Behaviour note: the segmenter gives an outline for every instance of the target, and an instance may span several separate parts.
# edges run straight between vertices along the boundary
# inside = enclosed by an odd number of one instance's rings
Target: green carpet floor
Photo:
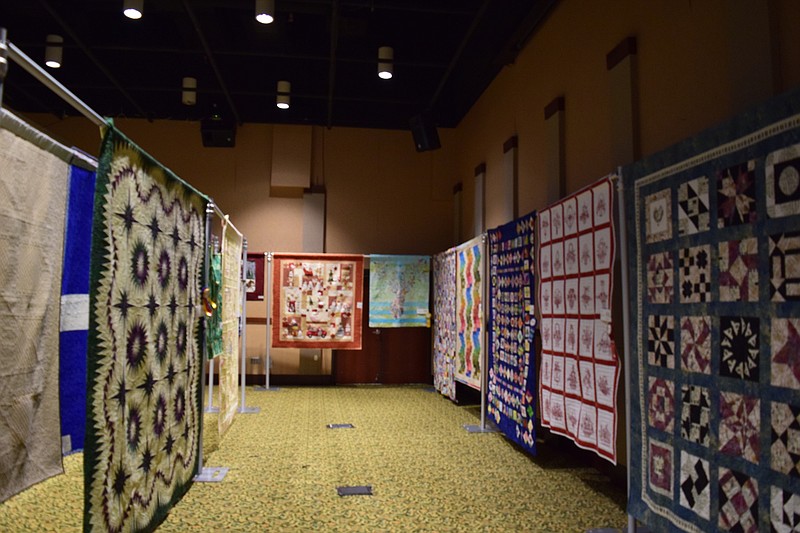
[[[596,527],[625,527],[624,493],[591,467],[570,467],[562,449],[554,459],[543,453],[535,459],[523,453],[499,434],[469,434],[461,425],[477,423],[477,409],[461,407],[421,387],[353,387],[286,388],[273,392],[247,391],[247,405],[260,407],[260,414],[238,415],[228,433],[218,442],[215,431],[209,430],[205,445],[207,466],[225,466],[231,469],[222,483],[196,483],[163,523],[158,531],[282,531],[402,532],[409,531],[450,532],[582,532]],[[65,474],[42,483],[0,505],[0,531],[79,531],[82,526],[82,454],[65,457]],[[336,486],[372,485],[373,496],[337,496]],[[352,423],[355,429],[326,429],[330,423]],[[205,423],[217,425],[213,415],[206,415]]]

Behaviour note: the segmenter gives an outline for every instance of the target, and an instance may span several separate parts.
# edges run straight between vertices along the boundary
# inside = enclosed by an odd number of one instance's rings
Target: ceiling
[[[64,38],[63,63],[60,69],[47,69],[55,78],[102,116],[200,121],[215,110],[234,123],[276,123],[397,129],[409,129],[409,119],[424,112],[435,127],[455,127],[502,67],[511,63],[557,0],[275,0],[275,22],[266,26],[255,21],[255,0],[144,0],[143,17],[135,22],[122,14],[122,0],[5,0],[0,3],[0,25],[8,30],[8,40],[39,64],[43,64],[47,34],[58,34]],[[4,86],[3,104],[20,112],[47,112],[62,116],[78,113],[12,61]],[[394,51],[394,78],[384,81],[377,76],[378,47],[391,46]],[[183,76],[197,78],[197,104],[189,107],[180,101]],[[291,107],[285,111],[275,107],[277,81],[291,82]]]

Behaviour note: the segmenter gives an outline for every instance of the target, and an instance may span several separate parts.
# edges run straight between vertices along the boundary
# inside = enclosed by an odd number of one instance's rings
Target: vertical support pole
[[[487,315],[487,293],[488,279],[487,234],[484,232],[481,239],[482,243],[482,270],[481,274],[482,278],[481,293],[481,341],[483,348],[481,356],[481,420],[480,427],[481,431],[486,431],[486,413],[487,407],[486,402],[487,396],[488,382],[487,375],[488,355],[487,336],[486,327],[488,322]]]
[[[241,313],[240,317],[241,347],[241,363],[240,376],[241,397],[238,412],[244,414],[253,414],[261,412],[259,407],[246,407],[246,367],[247,355],[246,345],[247,315],[247,303],[245,287],[245,266],[247,263],[247,249],[248,251],[247,239],[243,239],[240,273],[240,297]]]
[[[272,303],[273,293],[272,289],[273,261],[273,252],[266,253],[267,271],[267,281],[265,290],[267,295],[266,302],[267,307],[266,314],[267,319],[266,330],[266,345],[265,368],[265,388],[268,392],[270,389],[271,358],[271,352],[272,314]]]
[[[206,407],[205,412],[210,413],[219,413],[219,408],[213,407],[214,379],[215,358],[211,358],[213,359],[208,359],[208,402]]]
[[[8,70],[8,56],[7,33],[6,28],[0,26],[0,106],[2,106],[3,98],[3,91],[5,78]]]

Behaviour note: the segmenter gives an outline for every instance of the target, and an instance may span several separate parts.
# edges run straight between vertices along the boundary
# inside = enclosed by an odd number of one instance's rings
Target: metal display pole
[[[260,407],[246,407],[246,329],[247,305],[245,285],[244,267],[240,271],[241,300],[240,302],[241,308],[240,329],[241,333],[240,337],[241,341],[241,363],[240,376],[241,398],[238,412],[244,414],[255,414],[260,412]],[[245,267],[247,258],[247,240],[243,238],[241,265]]]
[[[207,406],[205,410],[206,413],[219,413],[219,408],[213,406],[214,377],[215,358],[213,358],[208,360],[209,369],[208,374],[208,399]]]
[[[264,387],[259,387],[255,390],[264,391],[278,391],[279,387],[270,387],[271,357],[271,332],[272,318],[271,314],[272,308],[272,263],[274,259],[272,252],[266,252],[265,255],[266,260],[267,280],[265,291],[266,295],[266,344],[265,367],[265,383]]]

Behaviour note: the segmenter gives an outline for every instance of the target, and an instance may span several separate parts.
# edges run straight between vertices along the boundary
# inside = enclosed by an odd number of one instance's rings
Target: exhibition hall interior
[[[0,4],[0,531],[172,531],[689,532],[800,532],[800,47],[793,25],[800,19],[798,1],[576,0],[30,0]]]

